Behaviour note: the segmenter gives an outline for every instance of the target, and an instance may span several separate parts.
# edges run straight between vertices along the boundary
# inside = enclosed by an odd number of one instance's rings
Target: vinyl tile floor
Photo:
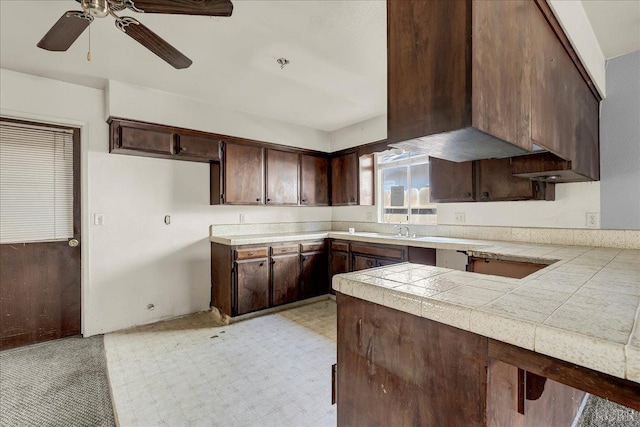
[[[195,315],[105,335],[105,347],[115,409],[120,426],[218,426],[269,427],[336,426],[336,407],[331,405],[331,367],[336,361],[336,303],[329,299],[221,327],[213,327],[209,315]]]

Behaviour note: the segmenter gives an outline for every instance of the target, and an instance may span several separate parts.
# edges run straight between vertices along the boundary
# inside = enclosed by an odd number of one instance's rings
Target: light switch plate
[[[103,226],[104,224],[104,214],[99,213],[95,213],[93,217],[93,224],[96,226]]]

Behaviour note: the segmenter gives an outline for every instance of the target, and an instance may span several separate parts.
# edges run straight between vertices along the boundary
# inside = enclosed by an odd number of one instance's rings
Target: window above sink
[[[378,216],[379,222],[388,223],[415,224],[437,224],[436,204],[430,203],[429,163],[429,156],[396,149],[377,154],[378,177],[377,182],[378,201],[380,199]]]

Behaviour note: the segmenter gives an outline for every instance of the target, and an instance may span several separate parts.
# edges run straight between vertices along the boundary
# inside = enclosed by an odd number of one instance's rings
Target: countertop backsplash
[[[417,225],[408,225],[411,234],[415,233],[419,237],[429,236],[533,243],[633,249],[640,249],[640,230],[571,229],[561,228],[536,228],[514,227],[448,225]],[[210,236],[236,236],[327,231],[347,231],[352,227],[357,232],[371,232],[391,234],[397,233],[396,224],[387,223],[336,221],[272,223],[256,224],[226,224],[210,226]]]

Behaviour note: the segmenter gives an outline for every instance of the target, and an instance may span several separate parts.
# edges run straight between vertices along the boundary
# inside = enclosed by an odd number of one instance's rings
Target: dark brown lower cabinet
[[[376,267],[378,266],[377,261],[375,258],[363,255],[357,255],[353,254],[353,264],[352,271],[357,271]]]
[[[293,302],[299,300],[299,256],[297,252],[293,254],[271,257],[271,272],[272,294],[272,305],[274,306]]]
[[[350,267],[349,256],[349,252],[339,251],[332,248],[329,257],[329,285],[330,293],[335,294],[332,285],[332,279],[334,275],[338,274],[347,273],[351,271]],[[333,247],[333,241],[332,244]]]
[[[275,306],[289,303],[328,293],[327,278],[327,260],[324,241],[311,241],[276,243],[269,245],[251,245],[233,246],[211,243],[211,305],[233,317]]]
[[[269,270],[267,258],[242,261],[236,261],[234,266],[236,294],[236,309],[237,315],[245,314],[251,312],[263,309],[269,307]]]
[[[338,293],[337,384],[338,426],[483,426],[485,411],[484,398],[486,379],[486,339],[474,334],[432,321]]]
[[[328,292],[327,279],[327,257],[325,251],[317,252],[304,252],[300,255],[301,275],[300,281],[301,297],[308,298],[325,294]]]
[[[640,384],[612,376],[430,320],[339,293],[337,293],[337,389],[331,394],[337,397],[338,426],[487,426],[504,427],[571,426],[586,391],[636,410],[640,410]]]

